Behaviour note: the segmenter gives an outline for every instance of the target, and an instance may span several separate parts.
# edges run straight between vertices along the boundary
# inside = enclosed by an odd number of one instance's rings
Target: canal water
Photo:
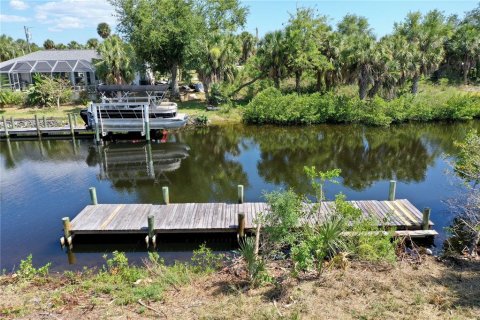
[[[4,141],[0,143],[1,193],[0,234],[0,270],[12,271],[31,252],[35,266],[51,262],[53,270],[76,269],[86,266],[100,266],[103,262],[103,255],[116,249],[126,251],[131,260],[139,262],[147,256],[142,239],[101,239],[74,245],[74,257],[70,256],[70,264],[66,253],[59,247],[59,239],[62,234],[61,218],[65,216],[73,217],[90,202],[88,187],[96,187],[99,203],[162,203],[162,186],[170,186],[170,202],[235,202],[238,184],[244,184],[246,201],[263,201],[263,193],[277,189],[293,188],[300,193],[310,192],[302,167],[314,165],[320,170],[341,169],[341,183],[327,185],[327,197],[332,198],[341,191],[351,200],[385,200],[388,195],[388,180],[397,179],[397,198],[406,198],[419,208],[431,207],[435,229],[441,233],[435,243],[439,250],[445,237],[444,227],[448,226],[452,218],[448,211],[447,201],[463,190],[451,169],[451,162],[457,151],[453,141],[462,139],[470,129],[480,130],[480,121],[450,124],[411,124],[380,128],[349,125],[325,125],[306,127],[262,127],[235,125],[189,129],[169,135],[167,143],[152,143],[151,147],[141,141],[108,143],[101,147],[96,147],[91,140]],[[183,236],[160,240],[159,253],[167,261],[190,258],[192,249],[205,240]],[[206,239],[219,250],[228,249],[234,241],[212,237]]]

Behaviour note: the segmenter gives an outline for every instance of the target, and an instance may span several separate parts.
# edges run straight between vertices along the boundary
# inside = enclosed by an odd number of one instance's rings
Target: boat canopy
[[[168,90],[168,84],[165,84],[161,85],[100,85],[97,87],[97,91],[106,93],[107,92],[116,92],[120,91],[125,92],[164,92]]]

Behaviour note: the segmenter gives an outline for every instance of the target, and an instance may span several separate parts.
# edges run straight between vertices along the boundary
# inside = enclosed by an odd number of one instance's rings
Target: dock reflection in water
[[[171,183],[165,173],[174,171],[180,168],[182,160],[186,159],[189,155],[190,147],[184,143],[172,142],[159,144],[133,143],[123,142],[121,143],[110,143],[103,146],[93,146],[89,149],[89,153],[86,161],[89,166],[94,166],[99,165],[100,171],[97,177],[101,180],[109,180],[117,187],[133,187],[145,183]]]

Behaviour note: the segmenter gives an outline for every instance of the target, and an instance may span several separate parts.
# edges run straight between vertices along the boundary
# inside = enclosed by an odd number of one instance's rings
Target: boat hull
[[[145,125],[142,119],[102,119],[99,123],[100,130],[103,132],[132,132],[130,131],[143,132],[145,129]],[[180,128],[186,125],[188,120],[188,116],[184,114],[177,114],[177,116],[170,118],[150,118],[149,121],[151,130],[171,129]]]

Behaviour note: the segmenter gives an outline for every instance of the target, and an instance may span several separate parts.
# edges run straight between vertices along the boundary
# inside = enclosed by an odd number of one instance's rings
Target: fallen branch
[[[138,303],[141,305],[158,314],[158,315],[162,315],[163,317],[167,318],[167,316],[163,311],[159,310],[156,309],[147,305],[143,302],[142,301],[140,298],[138,301]]]

